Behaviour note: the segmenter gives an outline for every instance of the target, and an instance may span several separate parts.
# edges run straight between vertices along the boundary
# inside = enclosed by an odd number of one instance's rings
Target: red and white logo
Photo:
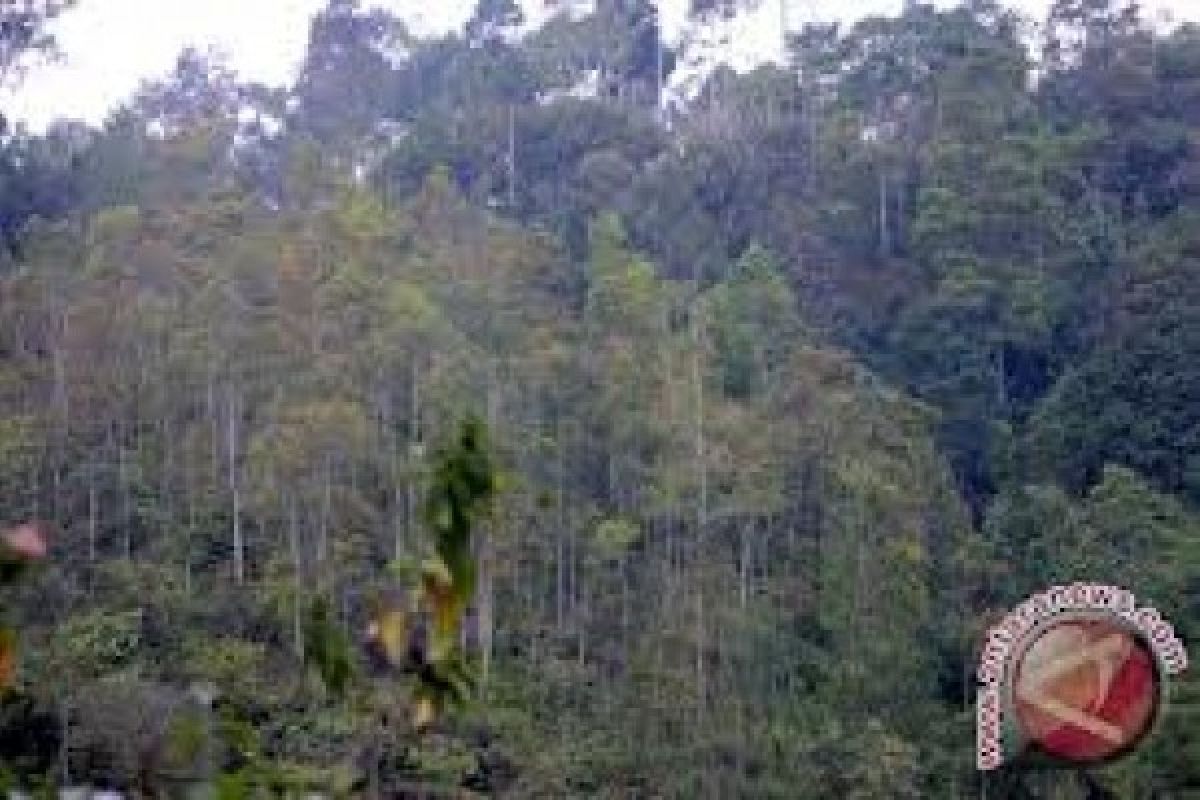
[[[1160,697],[1159,679],[1152,651],[1132,629],[1110,620],[1067,617],[1048,626],[1016,657],[1013,690],[1016,717],[1027,740],[1053,757],[1074,763],[1089,763],[1108,759],[1134,746],[1151,727]]]
[[[1115,758],[1135,748],[1152,728],[1160,710],[1166,676],[1181,673],[1188,665],[1187,653],[1171,627],[1152,607],[1138,608],[1130,591],[1096,583],[1053,587],[1028,599],[990,629],[981,651],[979,670],[977,753],[979,769],[990,770],[1025,755],[1036,754],[1067,765],[1093,764]]]

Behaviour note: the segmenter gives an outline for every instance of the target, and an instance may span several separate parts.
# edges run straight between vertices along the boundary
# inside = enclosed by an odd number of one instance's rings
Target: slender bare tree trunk
[[[515,105],[510,103],[508,110],[508,204],[510,211],[516,210],[516,187],[517,177],[515,117]]]
[[[59,424],[55,439],[56,449],[53,480],[53,513],[56,523],[61,523],[63,516],[62,475],[67,459],[67,452],[70,430],[70,409],[67,376],[66,354],[63,348],[69,331],[69,317],[64,313],[61,318],[60,339],[54,346],[54,363],[55,397],[54,401],[58,412]]]
[[[292,608],[293,634],[293,647],[297,658],[304,659],[304,641],[302,621],[302,562],[298,520],[295,500],[289,491],[285,496],[287,520],[287,529],[289,552],[292,563],[294,587],[294,592]]]
[[[88,492],[88,551],[89,563],[94,564],[97,559],[98,517],[98,495],[95,483],[95,465],[92,466],[90,478],[90,484]]]
[[[410,543],[416,540],[415,521],[417,502],[417,484],[412,463],[422,436],[421,417],[420,374],[416,356],[414,354],[410,367],[410,407],[408,459],[410,464],[406,484],[407,496],[405,506],[406,521],[405,525],[406,535]],[[403,545],[397,541],[397,558],[403,553]]]
[[[577,632],[577,658],[579,667],[583,667],[586,662],[587,630],[589,607],[586,580],[577,581],[579,593],[574,615],[576,620]]]
[[[60,432],[65,440],[69,432],[70,408],[67,373],[66,355],[63,348],[60,344],[54,349],[55,398],[59,413],[61,428]],[[62,335],[64,340],[69,333],[69,317],[64,315],[62,322]]]
[[[126,561],[132,560],[132,518],[126,464],[125,446],[121,436],[117,435],[118,480],[119,490],[121,494],[121,524],[123,548],[122,553]]]
[[[479,569],[478,598],[479,638],[481,654],[480,688],[486,693],[492,658],[492,652],[494,637],[494,596],[493,573],[495,518],[479,538]],[[489,384],[487,394],[487,416],[489,429],[494,431],[496,427],[499,407],[498,384],[494,359],[489,366]]]
[[[245,578],[245,548],[241,523],[241,496],[237,465],[238,413],[237,402],[231,387],[227,395],[227,437],[228,483],[232,501],[232,530],[234,579],[236,585],[243,585]]]
[[[71,786],[72,781],[70,771],[70,705],[65,691],[58,704],[60,731],[59,762],[59,770],[63,787]]]
[[[480,545],[478,606],[479,634],[481,657],[480,686],[482,691],[486,692],[490,673],[494,635],[494,595],[493,572],[494,547],[491,534],[481,537]]]
[[[184,542],[183,566],[184,570],[184,593],[189,597],[192,593],[192,569],[191,556],[192,538],[196,529],[195,500],[190,480],[189,479],[186,492],[187,512],[187,523],[186,528],[187,532]]]
[[[167,520],[169,525],[174,525],[176,508],[172,495],[172,475],[174,467],[175,451],[170,422],[165,402],[159,422],[160,426],[160,440],[162,444],[162,462],[159,485],[159,501],[162,507],[162,519]],[[160,529],[159,534],[164,535],[165,531]]]
[[[656,8],[655,14],[656,36],[656,80],[655,93],[656,114],[660,123],[665,125],[667,119],[663,101],[665,78],[665,57],[662,24],[660,14]]]
[[[566,529],[565,487],[566,475],[565,455],[566,447],[561,416],[556,423],[557,431],[558,463],[556,495],[557,515],[556,538],[556,631],[562,633],[566,609],[566,580],[567,576],[566,555]]]
[[[747,534],[745,522],[739,525],[739,587],[738,591],[739,599],[739,608],[744,612],[747,606],[750,557],[750,538]]]
[[[316,559],[318,564],[324,564],[328,551],[328,533],[331,522],[332,512],[332,468],[330,455],[326,454],[323,460],[322,477],[322,505],[318,525],[318,530],[316,546]]]
[[[211,433],[210,437],[211,449],[211,472],[214,486],[220,483],[222,439],[220,428],[215,382],[215,378],[210,369],[206,389],[205,401]]]
[[[693,307],[692,324],[693,328],[692,379],[695,406],[694,429],[694,452],[698,471],[697,526],[693,567],[695,574],[696,673],[697,709],[699,714],[704,714],[707,694],[707,678],[705,666],[706,633],[705,626],[704,581],[704,568],[708,518],[708,479],[704,417],[703,346],[704,337],[702,315],[702,302],[699,296],[701,286],[700,275],[695,275],[697,296]]]

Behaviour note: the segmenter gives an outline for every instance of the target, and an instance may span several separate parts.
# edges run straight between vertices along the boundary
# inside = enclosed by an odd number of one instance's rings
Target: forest
[[[347,0],[330,0],[313,20],[295,83],[279,88],[244,81],[215,55],[191,50],[97,125],[63,120],[36,134],[9,118],[0,129],[0,524],[11,552],[0,559],[0,787],[46,797],[67,786],[109,787],[129,797],[904,798],[1178,799],[1200,796],[1200,674],[1180,675],[1154,737],[1130,757],[1102,767],[1060,772],[975,769],[975,664],[983,631],[1023,598],[1052,584],[1084,580],[1126,586],[1172,621],[1184,642],[1200,642],[1200,25],[1164,26],[1125,0],[1056,0],[1038,21],[990,0],[943,8],[917,3],[849,25],[809,24],[787,35],[785,59],[740,72],[697,55],[750,0],[693,0],[683,37],[667,40],[653,0],[576,2],[530,29],[516,0],[480,0],[462,31],[416,36],[397,15]],[[0,78],[35,70],[70,2],[0,3]]]

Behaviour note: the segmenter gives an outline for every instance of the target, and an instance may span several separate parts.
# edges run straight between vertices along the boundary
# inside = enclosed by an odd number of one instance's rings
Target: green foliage
[[[100,676],[127,666],[134,662],[137,653],[142,643],[142,611],[115,612],[99,610],[80,613],[67,618],[55,633],[56,649],[70,669],[86,674]]]
[[[187,671],[197,680],[211,682],[226,694],[235,694],[241,685],[247,685],[251,677],[263,669],[266,652],[265,646],[261,643],[229,638],[216,638],[208,636],[198,636],[184,640],[183,655]]]
[[[475,566],[471,548],[471,528],[488,510],[498,486],[497,475],[487,443],[486,428],[480,420],[471,418],[464,422],[452,446],[436,453],[424,510],[425,521],[434,537],[434,547],[448,575],[451,588],[459,603],[464,604],[473,595],[475,587]]]
[[[336,697],[342,697],[347,691],[353,672],[350,641],[344,630],[331,619],[332,613],[326,600],[318,596],[310,605],[305,629],[304,644],[305,658],[316,670],[327,689]]]
[[[710,290],[706,296],[706,319],[709,335],[713,338],[719,367],[723,376],[723,389],[730,396],[740,398],[766,390],[786,363],[788,353],[801,335],[801,327],[795,311],[795,297],[783,276],[779,264],[769,251],[756,245],[751,247],[733,264],[730,278]]]
[[[1200,432],[1195,364],[1200,342],[1200,316],[1193,286],[1194,261],[1183,261],[1131,277],[1122,301],[1122,313],[1097,348],[1056,386],[1033,421],[1029,437],[1034,462],[1077,492],[1097,482],[1101,469],[1108,461],[1123,464],[1149,475],[1160,488],[1200,498],[1200,478],[1195,461]]]
[[[920,4],[844,27],[811,26],[788,39],[789,65],[701,68],[739,3],[696,4],[678,44],[665,43],[654,3],[600,0],[517,36],[519,3],[480,2],[465,33],[421,39],[388,12],[336,0],[317,15],[295,87],[244,86],[222,64],[190,52],[100,128],[64,124],[41,136],[13,130],[0,147],[0,521],[45,520],[62,532],[44,569],[4,552],[0,682],[15,684],[0,724],[0,782],[35,787],[58,775],[157,797],[192,781],[222,797],[510,795],[516,797],[967,797],[979,787],[969,752],[974,644],[992,614],[1049,583],[1092,579],[1124,584],[1165,612],[1189,641],[1200,616],[1197,407],[1200,40],[1194,27],[1157,32],[1118,3],[1055,3],[1040,59],[1028,51],[1023,18],[987,1],[944,10]],[[1133,759],[1076,777],[998,776],[988,796],[1169,796],[1196,782],[1196,683],[1177,680],[1161,734]],[[12,728],[51,732],[9,747]]]
[[[601,553],[610,558],[618,558],[624,555],[625,551],[640,537],[640,531],[637,526],[628,520],[618,518],[604,519],[597,525],[594,535],[596,543]]]

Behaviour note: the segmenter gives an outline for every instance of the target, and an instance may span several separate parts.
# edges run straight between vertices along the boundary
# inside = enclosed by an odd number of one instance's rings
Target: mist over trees
[[[333,0],[313,19],[306,57],[291,87],[254,85],[193,50],[97,126],[62,121],[40,135],[9,125],[0,141],[0,525],[39,524],[51,550],[23,580],[0,586],[0,788],[93,785],[153,798],[200,786],[219,796],[834,798],[1177,798],[1200,788],[1200,682],[1181,675],[1154,739],[1126,760],[1092,771],[979,775],[975,768],[973,660],[981,631],[1019,599],[1052,583],[1088,580],[1127,585],[1194,643],[1200,635],[1200,27],[1161,29],[1120,0],[1055,0],[1037,39],[1027,18],[988,0],[944,10],[921,4],[850,26],[810,26],[789,37],[785,62],[738,73],[718,63],[684,103],[670,93],[702,33],[743,4],[695,2],[682,41],[667,43],[650,0],[602,0],[527,31],[517,2],[482,0],[462,32],[422,39],[391,14]],[[19,13],[0,3],[0,79],[42,36],[50,5]]]

